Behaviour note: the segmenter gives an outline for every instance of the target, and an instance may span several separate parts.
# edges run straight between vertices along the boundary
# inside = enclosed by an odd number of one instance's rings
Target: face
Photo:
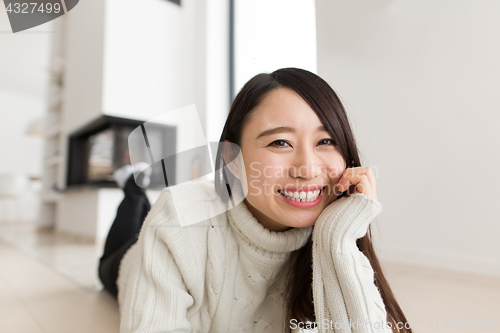
[[[243,129],[240,145],[246,175],[237,175],[247,195],[245,201],[248,208],[260,223],[270,230],[282,231],[291,227],[300,228],[312,226],[324,208],[337,197],[338,193],[333,190],[343,173],[346,164],[331,135],[326,130],[317,115],[299,95],[289,88],[278,88],[267,93],[259,105],[254,109],[249,121]]]

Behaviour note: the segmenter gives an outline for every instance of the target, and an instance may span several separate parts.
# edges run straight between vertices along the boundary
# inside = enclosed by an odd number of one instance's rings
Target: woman
[[[220,141],[236,144],[242,151],[237,152],[222,144],[218,150],[215,183],[204,181],[180,184],[184,197],[173,198],[172,189],[166,188],[147,216],[137,241],[133,238],[100,261],[102,267],[115,267],[102,270],[101,276],[112,275],[106,272],[120,269],[117,280],[122,332],[281,332],[310,327],[316,322],[318,331],[365,332],[412,332],[405,324],[406,320],[385,279],[372,247],[369,224],[382,210],[377,200],[375,179],[371,169],[361,166],[355,142],[344,108],[335,93],[324,80],[309,71],[285,67],[270,74],[260,74],[251,79],[242,89],[233,102]],[[182,228],[179,222],[183,214],[205,214],[221,203],[227,205],[227,212]],[[190,212],[184,212],[174,203],[184,201]]]

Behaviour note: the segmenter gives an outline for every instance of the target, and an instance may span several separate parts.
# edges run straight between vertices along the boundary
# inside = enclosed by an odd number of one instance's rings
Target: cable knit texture
[[[342,197],[326,207],[316,222],[313,234],[313,300],[315,308],[316,320],[319,324],[319,332],[393,332],[384,325],[386,321],[386,313],[382,298],[374,282],[374,272],[367,258],[356,246],[356,240],[364,236],[372,219],[380,213],[382,208],[379,202],[372,198],[358,192],[348,197]],[[326,322],[330,323],[324,326]]]
[[[137,242],[127,251],[120,265],[118,281],[118,296],[121,318],[120,332],[284,332],[289,323],[285,323],[285,297],[288,265],[291,252],[303,247],[312,233],[313,241],[313,292],[317,321],[350,322],[358,320],[374,322],[386,319],[382,300],[373,280],[373,271],[368,261],[355,245],[356,239],[364,235],[370,222],[382,209],[379,203],[363,194],[356,194],[335,201],[322,212],[314,228],[292,229],[282,232],[270,231],[261,225],[242,202],[223,213],[192,225],[181,227],[170,189],[166,188],[147,216]],[[181,184],[186,201],[194,201],[193,209],[199,213],[221,203],[214,190],[213,182],[202,181]],[[382,332],[366,326],[351,330],[359,332]],[[334,332],[352,332],[348,327]],[[320,324],[319,331],[335,331],[332,329],[323,329]],[[239,187],[234,196],[242,195]]]

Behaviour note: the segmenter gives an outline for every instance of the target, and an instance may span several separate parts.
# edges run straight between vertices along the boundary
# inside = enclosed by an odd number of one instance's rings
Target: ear
[[[237,179],[241,180],[241,170],[242,170],[239,159],[237,158],[239,153],[239,149],[237,149],[237,145],[232,143],[227,140],[225,140],[222,148],[223,156],[225,164],[229,170]]]

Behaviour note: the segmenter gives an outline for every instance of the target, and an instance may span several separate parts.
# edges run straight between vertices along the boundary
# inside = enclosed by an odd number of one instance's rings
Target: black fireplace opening
[[[175,184],[176,164],[176,127],[171,125],[148,123],[148,136],[144,131],[144,121],[103,115],[74,132],[69,137],[67,173],[67,188],[84,185],[100,187],[118,187],[112,175],[115,170],[127,164],[131,164],[129,145],[129,136],[135,130],[140,127],[144,133],[144,137],[132,136],[136,140],[144,140],[144,149],[134,151],[133,162],[140,161],[147,162],[152,170],[150,189],[161,189]],[[155,163],[151,163],[151,146],[164,157]]]

